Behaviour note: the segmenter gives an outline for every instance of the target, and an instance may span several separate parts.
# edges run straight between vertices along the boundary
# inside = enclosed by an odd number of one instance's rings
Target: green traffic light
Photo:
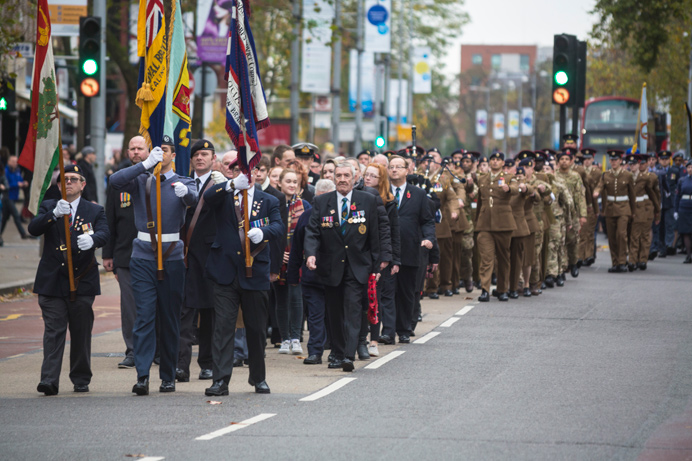
[[[559,85],[564,85],[568,82],[569,78],[567,73],[564,71],[557,71],[554,76],[555,82]]]
[[[385,145],[385,140],[383,136],[378,136],[375,141],[375,144],[377,148],[383,148]]]
[[[82,69],[85,75],[93,75],[97,72],[98,68],[98,66],[97,62],[93,59],[88,59],[86,60],[85,60],[82,66]]]
[[[3,98],[0,98],[0,110],[3,111],[7,110],[7,101],[5,97],[1,97]]]

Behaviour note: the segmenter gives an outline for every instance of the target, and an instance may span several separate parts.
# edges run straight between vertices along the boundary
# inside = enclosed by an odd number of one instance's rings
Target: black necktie
[[[196,178],[196,184],[198,193],[200,190],[201,182],[200,178]]]

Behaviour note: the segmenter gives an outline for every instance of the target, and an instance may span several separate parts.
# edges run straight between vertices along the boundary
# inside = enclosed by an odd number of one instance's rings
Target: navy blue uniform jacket
[[[73,265],[75,277],[83,275],[77,287],[76,292],[78,296],[93,296],[100,295],[100,285],[98,265],[95,259],[95,249],[106,245],[110,236],[107,222],[103,206],[92,203],[82,198],[76,210],[73,224],[70,228]],[[31,235],[37,236],[44,235],[45,239],[42,254],[37,271],[33,291],[38,294],[56,297],[69,297],[69,282],[66,258],[65,252],[60,250],[65,241],[63,218],[55,219],[53,212],[58,200],[43,200],[38,213],[28,226],[28,230]],[[94,244],[91,249],[84,251],[80,250],[77,245],[77,237],[83,233],[82,225],[91,224],[93,231],[92,237]],[[88,265],[93,261],[92,267]]]
[[[233,191],[226,192],[226,182],[208,188],[204,195],[204,200],[214,211],[216,218],[216,236],[209,253],[206,264],[206,273],[215,282],[222,285],[230,285],[238,277],[241,288],[247,290],[270,290],[270,248],[268,244],[254,258],[252,277],[248,279],[245,275],[245,260],[238,230],[239,226],[235,210],[235,199]],[[269,242],[282,238],[284,228],[279,209],[279,201],[271,195],[266,193],[255,187],[253,203],[248,209],[249,221],[252,222],[268,218],[268,224],[261,227],[264,242]],[[251,243],[251,252],[259,246]],[[258,211],[254,217],[251,210]]]

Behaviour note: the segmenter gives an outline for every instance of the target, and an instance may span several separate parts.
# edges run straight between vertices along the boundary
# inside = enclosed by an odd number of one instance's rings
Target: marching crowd
[[[665,151],[654,155],[608,150],[610,169],[594,164],[595,149],[577,149],[575,135],[566,135],[562,150],[521,151],[512,159],[497,151],[488,157],[461,149],[444,156],[435,148],[426,150],[418,146],[381,153],[363,151],[356,157],[321,158],[317,146],[307,143],[279,146],[252,168],[250,178],[241,171],[237,151],[216,152],[211,140],[197,140],[191,147],[191,175],[184,176],[174,172],[175,147],[169,138],[150,151],[140,135],[129,141],[130,167],[125,164],[109,177],[106,208],[80,198],[89,181],[80,165],[65,165],[66,200],[47,197],[28,229],[30,234],[46,238],[34,285],[45,322],[43,364],[38,392],[57,395],[67,327],[71,333],[70,376],[75,392],[89,392],[92,306],[100,290],[95,248],[103,248],[103,268],[114,272],[120,287],[122,330],[127,355],[118,367],[136,369],[135,395],[148,395],[152,364],[159,364],[160,392],[175,392],[176,383],[191,380],[192,344],[198,344],[199,379],[211,380],[206,396],[227,395],[233,368],[249,365],[249,383],[259,393],[269,393],[264,360],[267,346],[277,348],[279,354],[305,355],[305,365],[321,365],[328,350],[327,367],[352,372],[356,361],[379,355],[378,344],[409,343],[421,318],[421,298],[437,299],[480,289],[480,302],[539,296],[595,263],[597,227],[604,226],[610,250],[611,272],[645,271],[650,260],[675,254],[678,235],[687,250],[686,264],[692,262],[692,163]],[[70,291],[64,216],[69,217],[75,292]],[[305,320],[309,334],[306,345],[302,339]]]

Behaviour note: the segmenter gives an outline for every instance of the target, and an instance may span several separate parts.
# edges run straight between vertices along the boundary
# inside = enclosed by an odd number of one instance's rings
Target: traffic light
[[[564,34],[559,34],[554,36],[553,59],[553,81],[552,85],[553,103],[572,106],[576,99],[577,86],[578,52],[577,54],[578,42],[575,36]]]
[[[375,145],[377,149],[383,149],[386,143],[384,136],[377,136],[375,140]]]
[[[577,48],[577,74],[576,72],[577,80],[575,85],[576,87],[576,97],[575,102],[577,107],[584,107],[585,103],[586,73],[587,45],[585,41],[578,41]]]
[[[4,78],[0,78],[0,113],[15,112],[15,79],[6,77]]]
[[[101,23],[101,17],[87,16],[85,17],[80,17],[79,36],[79,87],[82,94],[86,97],[93,97],[98,95],[100,91],[101,36],[102,32]]]

